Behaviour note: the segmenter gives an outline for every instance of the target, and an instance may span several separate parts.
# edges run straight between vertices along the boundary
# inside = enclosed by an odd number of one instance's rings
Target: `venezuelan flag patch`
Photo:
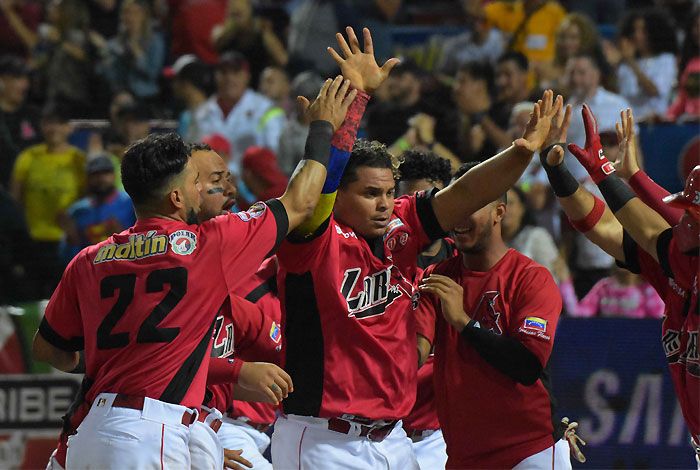
[[[527,317],[524,321],[523,327],[526,329],[537,331],[545,332],[547,325],[547,321],[541,318],[537,317]]]

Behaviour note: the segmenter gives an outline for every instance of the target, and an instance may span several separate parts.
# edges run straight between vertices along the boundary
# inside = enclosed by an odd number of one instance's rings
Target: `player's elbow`
[[[32,345],[32,356],[35,361],[48,363],[55,368],[67,372],[73,371],[78,364],[79,360],[79,355],[75,352],[62,351],[49,343],[44,339],[38,331],[34,337]]]

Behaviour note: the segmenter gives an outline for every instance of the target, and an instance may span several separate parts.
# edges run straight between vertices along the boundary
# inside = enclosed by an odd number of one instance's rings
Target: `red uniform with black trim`
[[[487,363],[443,317],[439,300],[430,294],[421,295],[416,315],[417,331],[435,346],[434,382],[438,414],[447,446],[448,468],[511,468],[524,459],[554,445],[550,394],[541,379],[531,386],[521,385]],[[428,268],[424,276],[434,273],[450,277],[464,288],[464,311],[483,328],[498,334],[516,338],[545,365],[548,361],[562,304],[557,287],[548,270],[513,249],[509,250],[489,272],[471,271],[464,267],[461,256],[455,257]]]
[[[414,290],[412,283],[399,269],[397,259],[406,260],[402,265],[415,267],[417,256],[429,241],[444,236],[434,215],[430,195],[421,193],[396,199],[393,215],[383,239],[367,240],[357,235],[352,229],[331,216],[320,234],[311,240],[300,243],[285,241],[278,252],[280,267],[278,278],[283,311],[285,370],[294,378],[295,391],[283,403],[285,413],[326,418],[342,416],[346,414],[372,419],[398,419],[407,415],[414,404],[417,357],[414,319],[410,309]]]
[[[627,259],[625,265],[637,264],[642,277],[655,288],[665,303],[665,317],[662,324],[662,344],[669,366],[669,370],[685,421],[696,443],[700,446],[700,360],[698,354],[698,335],[700,331],[700,306],[698,302],[698,289],[699,257],[682,254],[672,237],[658,237],[663,241],[658,248],[659,262],[633,242],[635,250],[626,250],[625,256],[635,252],[638,258],[632,263]]]
[[[89,404],[99,392],[108,392],[147,397],[198,409],[204,397],[210,343],[216,315],[231,290],[254,273],[262,261],[286,235],[288,224],[286,212],[280,201],[272,200],[267,205],[260,203],[247,212],[220,216],[199,225],[159,218],[139,220],[133,227],[79,253],[69,265],[50,301],[40,328],[41,335],[56,347],[66,350],[85,350],[86,373],[94,382],[85,396]]]

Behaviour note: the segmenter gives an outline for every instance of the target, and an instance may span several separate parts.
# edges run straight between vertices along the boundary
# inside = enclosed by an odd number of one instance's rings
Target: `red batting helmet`
[[[686,180],[685,189],[681,192],[664,197],[663,201],[673,207],[689,210],[693,217],[700,220],[700,165],[696,165],[693,169]]]

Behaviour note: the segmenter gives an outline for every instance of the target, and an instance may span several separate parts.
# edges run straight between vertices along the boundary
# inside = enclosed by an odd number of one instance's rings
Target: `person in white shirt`
[[[629,102],[624,97],[608,91],[601,86],[601,69],[597,58],[590,54],[579,54],[569,59],[566,68],[566,76],[571,95],[567,103],[572,105],[572,116],[580,116],[583,103],[589,106],[596,117],[599,129],[614,129],[621,111],[630,107]],[[585,142],[585,132],[582,119],[572,119],[568,134],[568,142],[583,146]],[[588,178],[588,174],[582,166],[577,164],[577,160],[567,150],[565,158],[567,165],[576,179],[583,181]]]
[[[193,116],[198,135],[197,140],[205,135],[217,133],[226,137],[231,144],[231,159],[228,165],[233,173],[239,174],[241,160],[246,148],[253,146],[267,147],[276,154],[279,149],[279,139],[286,120],[284,111],[275,105],[271,100],[249,88],[250,76],[248,61],[242,54],[233,51],[222,54],[215,70],[216,93],[208,99],[204,105],[197,109]]]
[[[608,43],[605,48],[608,61],[617,66],[619,93],[629,100],[637,121],[648,119],[656,115],[663,116],[669,105],[672,91],[678,76],[676,57],[677,45],[676,33],[669,18],[663,12],[656,10],[638,10],[630,13],[623,21],[620,29],[621,33],[618,48]]]

